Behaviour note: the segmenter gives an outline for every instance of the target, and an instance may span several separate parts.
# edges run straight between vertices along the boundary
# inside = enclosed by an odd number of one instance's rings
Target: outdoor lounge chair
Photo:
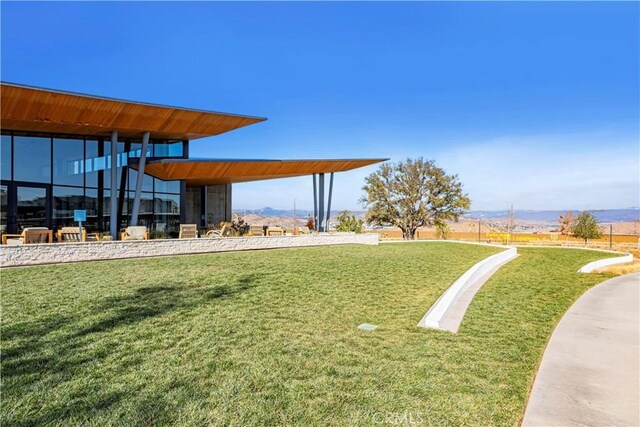
[[[78,227],[63,227],[57,231],[57,240],[59,243],[66,242],[64,243],[75,242],[84,242],[87,240],[86,231],[83,226],[81,233]]]
[[[128,226],[121,234],[121,240],[149,240],[149,232],[145,226]]]
[[[229,223],[225,223],[220,230],[211,230],[206,233],[205,237],[210,238],[223,237],[227,237],[230,235],[231,229],[231,224]]]
[[[255,225],[251,225],[250,228],[249,235],[252,236],[264,236],[264,228],[263,226]]]
[[[301,234],[306,235],[310,234],[310,230],[309,227],[305,226],[303,227],[298,227],[298,233]]]
[[[25,227],[21,234],[3,234],[2,239],[2,244],[13,245],[45,243],[53,243],[53,232],[45,227]]]
[[[198,234],[197,225],[195,224],[180,224],[179,239],[187,239],[198,238]]]
[[[268,227],[267,232],[267,236],[277,235],[282,236],[284,235],[284,229],[281,227]]]

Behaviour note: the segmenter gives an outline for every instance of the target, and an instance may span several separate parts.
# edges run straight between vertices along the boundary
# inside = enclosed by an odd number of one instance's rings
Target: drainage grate
[[[377,325],[367,324],[362,324],[358,326],[358,329],[367,330],[374,330],[378,327]]]

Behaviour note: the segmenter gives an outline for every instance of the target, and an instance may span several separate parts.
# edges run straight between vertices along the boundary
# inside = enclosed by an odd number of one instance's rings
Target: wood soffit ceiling
[[[140,138],[145,131],[149,131],[153,139],[167,139],[184,140],[216,135],[266,120],[265,118],[181,108],[121,100],[26,86],[2,82],[0,90],[1,103],[0,108],[2,129],[21,131],[110,137],[111,131],[117,130],[122,138]]]
[[[149,161],[145,167],[145,173],[163,180],[185,180],[188,186],[193,186],[225,184],[310,175],[318,173],[342,172],[389,160],[382,158],[373,159],[289,160],[195,160],[182,159],[174,160],[166,159]],[[131,167],[137,168],[137,164],[132,161]]]

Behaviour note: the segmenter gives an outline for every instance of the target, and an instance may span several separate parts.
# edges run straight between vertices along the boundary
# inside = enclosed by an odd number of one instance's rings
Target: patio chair
[[[255,225],[251,225],[250,228],[249,235],[252,236],[264,236],[264,228],[263,226]]]
[[[267,231],[267,235],[269,236],[276,235],[283,236],[284,234],[284,229],[281,227],[276,227],[278,226],[274,227],[268,227]]]
[[[228,237],[230,235],[231,229],[231,224],[229,223],[225,223],[220,230],[212,230],[208,231],[205,235],[205,237],[210,238]]]
[[[15,245],[45,243],[53,243],[53,232],[45,227],[25,227],[21,234],[2,234],[2,244]]]
[[[81,233],[78,227],[63,227],[57,231],[57,241],[60,243],[79,242],[83,242],[87,241],[87,236],[85,228],[83,227]]]
[[[197,225],[195,224],[180,224],[179,237],[179,239],[187,239],[198,238],[198,234]]]
[[[121,240],[149,240],[149,232],[145,226],[128,226],[121,234]]]
[[[309,227],[305,226],[303,227],[298,227],[298,233],[301,234],[306,235],[310,234],[310,230]]]

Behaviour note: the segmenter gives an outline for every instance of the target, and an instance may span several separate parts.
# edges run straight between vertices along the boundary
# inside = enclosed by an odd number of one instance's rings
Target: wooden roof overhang
[[[383,158],[374,158],[372,159],[336,159],[296,160],[249,160],[221,159],[194,160],[190,159],[158,159],[147,161],[144,172],[162,180],[184,180],[188,186],[226,184],[310,175],[320,173],[342,172],[370,165],[388,160]],[[129,166],[137,169],[137,164],[133,161]]]
[[[216,135],[265,120],[265,118],[174,107],[129,101],[27,86],[2,82],[0,90],[0,124],[2,129],[22,131],[109,137],[113,130],[118,131],[120,137],[131,138],[141,137],[145,131],[149,131],[152,139],[165,139],[184,140]]]

